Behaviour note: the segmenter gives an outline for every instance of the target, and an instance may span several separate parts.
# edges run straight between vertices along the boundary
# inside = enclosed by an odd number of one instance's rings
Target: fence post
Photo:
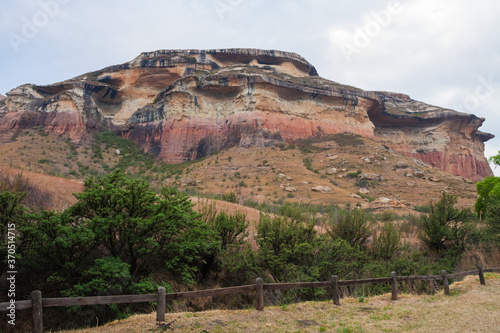
[[[391,287],[392,295],[391,299],[393,300],[397,300],[398,299],[397,292],[397,276],[395,271],[391,272]]]
[[[482,265],[478,265],[479,275],[480,284],[482,285],[486,285],[484,274],[483,268]]]
[[[158,290],[157,312],[156,322],[164,322],[165,320],[166,300],[166,288],[164,287],[159,287]]]
[[[338,282],[336,274],[331,277],[331,281],[332,287],[331,285],[332,291],[333,301],[334,305],[338,306],[340,305],[339,298],[340,298],[339,295]]]
[[[42,299],[42,294],[40,290],[34,290],[36,291],[32,291],[31,295],[32,307],[32,332],[35,333],[42,333],[43,331],[43,315],[42,308],[43,310]]]
[[[264,296],[263,283],[263,279],[259,277],[256,280],[256,309],[259,311],[263,311],[264,309]]]
[[[443,270],[442,269],[441,274],[443,278],[443,286],[445,295],[450,295],[449,285],[447,275],[445,270]]]

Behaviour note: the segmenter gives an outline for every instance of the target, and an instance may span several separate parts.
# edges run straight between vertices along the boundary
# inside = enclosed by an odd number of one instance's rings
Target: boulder
[[[380,174],[372,173],[361,173],[358,177],[361,179],[373,180],[377,180],[381,181],[382,179],[381,175]]]
[[[370,209],[403,209],[408,210],[412,209],[412,205],[405,201],[396,199],[392,199],[384,197],[380,197],[369,204]]]
[[[396,163],[395,167],[398,169],[408,168],[408,166],[405,162],[401,161],[400,161]]]
[[[358,192],[362,194],[369,194],[370,192],[370,190],[366,188],[362,187],[363,188],[360,188]]]
[[[319,186],[314,186],[316,187],[311,188],[311,191],[319,192],[323,193],[327,193],[331,191],[331,189],[330,187],[318,185]]]
[[[326,170],[326,172],[328,175],[332,175],[337,173],[338,172],[337,168],[330,168]]]

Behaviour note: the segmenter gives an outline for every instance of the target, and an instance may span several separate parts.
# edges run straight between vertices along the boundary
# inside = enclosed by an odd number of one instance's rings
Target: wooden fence
[[[478,275],[481,285],[486,285],[484,272],[495,272],[500,273],[500,268],[484,269],[479,265],[477,270],[448,274],[443,270],[440,275],[408,276],[397,276],[395,272],[391,272],[391,277],[348,280],[339,280],[334,274],[330,281],[283,283],[263,283],[262,278],[256,278],[256,284],[223,288],[181,292],[167,294],[165,287],[159,287],[157,294],[83,297],[49,298],[42,298],[41,291],[36,290],[31,293],[31,300],[15,301],[15,311],[19,310],[32,309],[32,332],[39,333],[43,332],[43,319],[42,310],[47,307],[74,306],[105,304],[134,303],[157,302],[157,322],[165,322],[166,301],[197,298],[202,297],[212,297],[224,295],[232,295],[249,292],[256,292],[256,310],[264,311],[264,290],[280,290],[310,288],[331,288],[332,292],[333,304],[340,306],[340,298],[339,287],[344,286],[384,283],[391,283],[391,300],[397,300],[398,295],[397,286],[397,281],[416,281],[420,280],[435,281],[443,281],[443,287],[445,295],[450,295],[448,279],[459,279],[469,275]],[[0,312],[7,312],[12,310],[11,302],[2,302],[0,306]]]

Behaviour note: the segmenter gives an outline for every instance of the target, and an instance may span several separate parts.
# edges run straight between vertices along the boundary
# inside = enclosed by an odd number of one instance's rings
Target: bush
[[[238,199],[237,195],[233,192],[229,192],[231,193],[226,193],[222,194],[222,200],[225,201],[233,203],[238,203]]]
[[[362,172],[362,170],[357,170],[356,172],[352,172],[347,174],[346,177],[351,178],[357,178],[359,174],[360,175]]]
[[[257,229],[257,235],[256,240],[259,247],[257,255],[262,267],[270,273],[273,280],[277,282],[292,281],[303,273],[303,268],[308,266],[307,263],[313,256],[316,240],[316,233],[313,222],[303,223],[277,216],[273,217],[265,215],[261,215]]]
[[[333,240],[340,238],[345,240],[353,247],[364,247],[367,243],[368,239],[373,234],[368,224],[368,218],[365,212],[360,209],[354,209],[345,211],[340,210],[328,215],[326,223],[326,229],[328,234]]]
[[[398,229],[393,223],[387,222],[383,226],[379,235],[374,236],[374,240],[372,248],[374,253],[376,257],[384,260],[388,260],[398,255],[402,251],[403,247],[401,243],[401,233]]]
[[[435,203],[430,202],[430,213],[422,216],[422,228],[419,236],[422,241],[431,249],[441,253],[446,249],[454,248],[460,253],[466,250],[466,247],[472,242],[475,237],[475,226],[471,224],[473,216],[470,210],[466,209],[459,209],[454,207],[457,201],[457,196],[443,192],[439,201]]]

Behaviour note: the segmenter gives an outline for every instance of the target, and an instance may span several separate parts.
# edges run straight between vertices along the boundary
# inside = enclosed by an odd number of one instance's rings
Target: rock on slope
[[[405,95],[385,92],[365,91],[321,78],[311,64],[297,54],[271,50],[245,49],[218,49],[214,50],[165,50],[143,53],[128,63],[109,67],[62,82],[44,86],[28,84],[16,88],[7,93],[7,99],[0,102],[0,129],[4,134],[17,129],[38,126],[57,134],[67,133],[74,142],[82,141],[91,131],[109,128],[140,144],[166,162],[175,163],[202,157],[232,146],[269,146],[310,137],[349,132],[380,140],[389,147],[453,174],[476,180],[493,174],[484,156],[484,142],[494,136],[478,131],[484,120],[473,115],[440,108],[416,101]]]

